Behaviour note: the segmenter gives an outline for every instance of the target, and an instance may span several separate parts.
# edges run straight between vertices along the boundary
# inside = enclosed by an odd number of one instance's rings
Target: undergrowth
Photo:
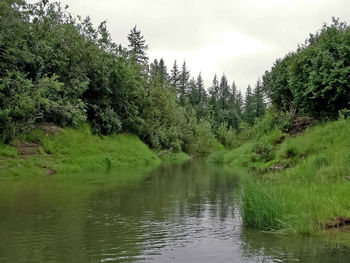
[[[153,166],[160,163],[159,159],[137,136],[128,134],[123,134],[107,136],[97,136],[92,134],[89,126],[87,125],[78,130],[72,129],[63,129],[60,135],[51,135],[37,129],[28,134],[22,136],[17,140],[22,141],[36,143],[40,145],[38,154],[23,156],[18,155],[16,148],[6,145],[0,145],[0,175],[5,176],[9,175],[22,176],[31,175],[31,176],[56,173],[60,174],[67,173],[72,173],[122,167]]]
[[[328,222],[339,217],[350,217],[350,208],[349,204],[350,196],[350,183],[349,179],[350,173],[350,120],[341,120],[333,122],[323,123],[307,129],[303,134],[292,138],[276,129],[265,136],[245,144],[233,150],[219,153],[210,157],[211,161],[224,164],[232,169],[245,168],[245,172],[242,175],[242,213],[245,224],[265,230],[269,230],[299,233],[309,233],[323,230]]]

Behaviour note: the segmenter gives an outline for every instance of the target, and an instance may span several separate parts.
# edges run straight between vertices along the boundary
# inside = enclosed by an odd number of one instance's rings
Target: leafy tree
[[[349,107],[350,88],[350,51],[348,47],[350,46],[350,27],[345,23],[333,18],[331,26],[326,24],[315,34],[311,34],[304,44],[299,46],[295,52],[287,54],[282,60],[277,60],[271,69],[264,74],[262,86],[264,90],[274,106],[276,106],[279,110],[290,111],[292,115],[308,115],[319,119],[330,118],[335,119],[338,115],[339,110]]]

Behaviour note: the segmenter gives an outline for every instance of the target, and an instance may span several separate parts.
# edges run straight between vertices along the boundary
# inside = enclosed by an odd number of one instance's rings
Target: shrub
[[[223,144],[226,148],[230,149],[234,148],[235,144],[236,137],[236,133],[234,129],[228,126],[226,122],[223,122],[219,127],[217,131],[217,138],[219,142]]]
[[[216,145],[216,141],[215,137],[211,131],[211,126],[209,122],[205,120],[201,119],[198,124],[194,127],[194,132],[192,135],[191,142],[189,145],[189,153],[199,157],[203,157],[208,155],[215,150]]]

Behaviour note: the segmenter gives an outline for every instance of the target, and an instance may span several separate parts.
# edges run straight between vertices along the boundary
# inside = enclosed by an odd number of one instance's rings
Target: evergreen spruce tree
[[[197,78],[196,85],[198,91],[199,97],[199,103],[203,103],[205,102],[207,98],[206,98],[207,96],[206,91],[204,86],[204,82],[202,78],[201,74],[200,72]]]
[[[258,118],[264,115],[265,113],[265,109],[266,107],[264,99],[264,94],[262,88],[262,84],[260,79],[258,79],[253,93],[255,110],[255,114]]]
[[[163,59],[162,57],[159,62],[159,66],[158,70],[159,74],[159,79],[161,87],[165,88],[168,81],[169,77],[167,70],[167,68]]]
[[[139,64],[145,66],[148,62],[148,58],[146,53],[148,49],[148,45],[145,44],[145,40],[140,31],[138,30],[137,29],[136,24],[130,31],[129,35],[128,36],[129,46],[128,44],[130,54],[134,61]]]
[[[159,85],[160,80],[159,77],[159,64],[157,59],[156,59],[150,64],[149,77],[149,88],[154,88],[158,85]]]
[[[202,78],[201,73],[199,73],[196,83],[196,87],[198,91],[198,97],[199,95],[198,101],[198,105],[196,110],[198,118],[199,119],[206,117],[208,112],[207,95],[205,88],[203,79]]]
[[[197,88],[196,82],[194,78],[191,78],[189,82],[188,83],[188,93],[187,95],[189,103],[193,106],[195,106],[199,104],[199,90]]]
[[[184,106],[186,103],[186,97],[188,90],[188,85],[190,77],[190,73],[188,69],[187,68],[186,63],[184,60],[182,67],[179,78],[179,89],[178,91],[179,95],[180,105]]]
[[[234,80],[230,89],[229,106],[231,108],[235,108],[233,109],[237,110],[236,108],[237,92],[237,88],[235,83]]]
[[[213,128],[217,128],[217,122],[219,114],[220,109],[219,102],[219,83],[217,79],[217,75],[215,74],[212,84],[209,88],[209,107],[211,118],[213,119],[215,127]]]
[[[224,110],[228,110],[229,106],[228,104],[230,97],[230,87],[229,87],[227,79],[225,75],[223,73],[223,76],[221,78],[219,88],[219,99],[220,107]]]
[[[249,84],[248,87],[246,91],[244,106],[244,119],[248,124],[253,125],[256,114],[255,112],[254,97],[252,93],[252,90]]]
[[[236,106],[236,111],[238,115],[242,120],[243,116],[243,111],[244,103],[243,96],[240,90],[237,92],[236,99],[236,104],[235,102]]]
[[[175,59],[173,66],[171,70],[170,77],[170,83],[174,91],[178,92],[179,90],[180,76],[180,72],[178,68],[177,62]]]

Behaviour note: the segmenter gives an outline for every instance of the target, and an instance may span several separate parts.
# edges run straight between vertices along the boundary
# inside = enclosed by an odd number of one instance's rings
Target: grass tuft
[[[259,229],[298,233],[309,233],[323,230],[328,221],[341,216],[350,217],[350,208],[349,204],[350,196],[350,183],[348,179],[350,175],[350,120],[341,120],[317,125],[306,130],[303,134],[296,137],[289,137],[282,141],[277,137],[286,136],[278,133],[268,135],[256,142],[247,143],[236,149],[224,153],[222,157],[223,163],[234,169],[238,167],[245,167],[247,171],[257,170],[258,173],[246,173],[242,180],[242,211],[244,222]]]

